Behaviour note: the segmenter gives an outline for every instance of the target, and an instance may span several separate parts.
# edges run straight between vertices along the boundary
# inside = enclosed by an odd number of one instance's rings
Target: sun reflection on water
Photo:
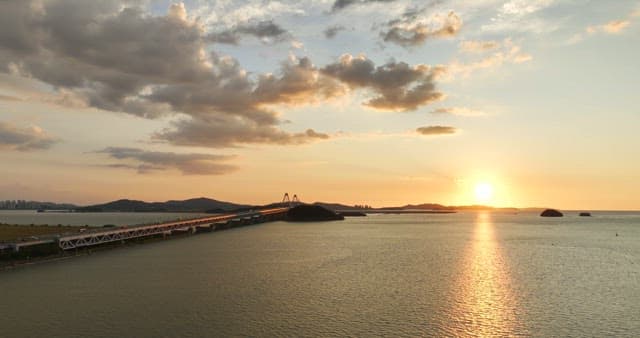
[[[510,336],[526,334],[517,329],[517,305],[512,293],[510,277],[508,271],[508,266],[496,236],[490,213],[479,213],[475,222],[473,237],[465,253],[459,269],[459,277],[453,289],[455,301],[450,318],[456,324],[451,326],[454,336]]]

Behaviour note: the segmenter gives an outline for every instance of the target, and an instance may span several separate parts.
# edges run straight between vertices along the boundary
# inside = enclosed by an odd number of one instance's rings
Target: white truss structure
[[[151,225],[147,225],[131,227],[122,227],[115,229],[94,231],[78,234],[64,236],[60,236],[57,241],[59,246],[62,250],[68,250],[120,241],[125,241],[131,239],[149,237],[161,234],[169,234],[173,231],[188,231],[195,232],[198,227],[215,227],[221,224],[231,223],[232,224],[252,224],[277,218],[284,216],[289,208],[275,208],[272,209],[242,213],[231,214],[180,221]]]

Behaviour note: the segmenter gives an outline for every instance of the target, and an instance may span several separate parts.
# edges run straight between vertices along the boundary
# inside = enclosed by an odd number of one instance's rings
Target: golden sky
[[[266,203],[279,200],[285,191],[307,202],[320,201],[381,206],[428,203],[583,209],[640,209],[640,136],[640,105],[637,98],[640,51],[640,3],[631,1],[576,3],[558,0],[508,1],[447,0],[427,5],[421,1],[283,1],[264,4],[260,1],[140,1],[76,2],[64,0],[1,1],[0,7],[0,199],[28,199],[88,204],[123,198],[159,201],[203,196],[241,203]]]

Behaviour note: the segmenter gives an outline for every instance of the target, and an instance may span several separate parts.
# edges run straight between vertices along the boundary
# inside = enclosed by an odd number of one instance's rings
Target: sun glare
[[[482,182],[475,185],[475,192],[476,200],[480,202],[490,202],[493,196],[493,188],[491,184],[484,182]]]

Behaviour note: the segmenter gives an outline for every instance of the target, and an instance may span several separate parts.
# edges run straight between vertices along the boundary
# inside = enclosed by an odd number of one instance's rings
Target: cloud
[[[60,140],[50,136],[40,128],[36,126],[21,128],[9,123],[0,121],[0,149],[23,151],[44,150],[49,148]]]
[[[219,175],[231,173],[237,170],[236,166],[223,163],[233,158],[236,156],[192,153],[180,154],[182,153],[148,151],[136,148],[116,147],[109,147],[97,152],[118,160],[130,160],[135,163],[126,163],[106,164],[107,167],[117,168],[134,169],[142,174],[157,171],[172,169],[176,169],[187,175]]]
[[[296,139],[290,145],[318,139],[306,133],[289,133],[279,129],[278,113],[269,109],[268,105],[303,104],[341,93],[343,86],[330,79],[318,76],[318,71],[307,58],[285,62],[279,74],[258,75],[257,80],[252,79],[236,60],[210,51],[207,33],[199,21],[190,20],[183,5],[172,5],[166,15],[154,16],[137,7],[129,7],[128,2],[107,1],[103,2],[58,0],[45,2],[38,6],[28,1],[0,1],[0,72],[37,80],[51,86],[61,99],[61,103],[92,107],[107,111],[122,112],[146,118],[186,115],[186,120],[196,123],[226,120],[241,121],[234,124],[241,136],[256,132],[252,137],[234,137],[235,142],[248,143],[264,140]],[[284,31],[272,22],[267,21],[252,25],[237,26],[237,33],[265,37],[282,36]],[[170,134],[165,130],[154,135],[157,139]],[[271,132],[275,137],[264,137],[265,132]]]
[[[500,42],[496,41],[482,41],[470,40],[466,40],[459,43],[459,50],[466,53],[483,53],[489,51],[494,50],[500,47]]]
[[[447,135],[454,134],[458,132],[458,129],[450,126],[427,126],[423,127],[416,128],[416,132],[422,135],[430,136],[435,135]]]
[[[383,30],[380,34],[384,41],[394,43],[404,47],[410,47],[424,44],[426,40],[434,38],[443,38],[455,36],[459,31],[462,25],[462,20],[452,11],[446,15],[438,14],[426,16],[426,8],[419,10],[411,10],[404,13],[400,19],[390,20],[386,25],[389,30]]]
[[[193,8],[192,12],[192,16],[197,18],[205,26],[223,26],[228,28],[233,27],[240,23],[267,21],[273,18],[285,15],[306,15],[309,3],[301,2],[263,1],[198,1],[198,8]]]
[[[338,61],[325,67],[317,67],[306,57],[293,57],[282,63],[277,73],[250,74],[233,58],[211,50],[211,35],[198,19],[189,15],[182,4],[171,5],[165,15],[152,14],[132,5],[131,1],[86,1],[58,0],[36,2],[26,1],[0,1],[0,76],[27,79],[37,83],[43,101],[80,107],[93,107],[101,110],[129,114],[150,119],[167,117],[174,121],[151,136],[153,140],[170,144],[216,147],[234,147],[246,144],[300,144],[327,139],[330,135],[308,128],[298,131],[284,131],[276,107],[308,104],[344,95],[355,89],[368,90],[376,95],[364,104],[375,109],[403,111],[412,110],[443,98],[444,94],[435,89],[434,77],[440,70],[424,65],[411,66],[403,62],[392,62],[376,67],[372,61],[362,57],[345,56]],[[263,20],[253,24],[241,24],[216,38],[233,43],[237,36],[249,35],[261,38],[277,38],[289,34],[272,22]]]
[[[327,39],[331,39],[335,37],[339,32],[344,30],[347,29],[343,26],[339,25],[333,25],[324,30],[324,34]]]
[[[43,2],[40,7],[29,1],[5,1],[0,4],[0,30],[4,36],[0,41],[2,48],[0,54],[0,71],[9,72],[12,68],[24,76],[37,79],[58,89],[69,90],[84,97],[90,106],[105,110],[120,111],[142,116],[157,117],[163,112],[150,109],[158,108],[150,105],[148,109],[141,109],[140,101],[144,101],[143,94],[150,86],[170,82],[194,81],[211,71],[211,66],[207,65],[199,26],[185,19],[184,8],[172,6],[166,16],[151,16],[134,7],[122,7],[119,2],[93,1],[89,2],[59,1]],[[17,15],[21,20],[4,20]]]
[[[489,23],[482,26],[481,29],[488,32],[528,32],[539,33],[551,31],[557,29],[554,25],[543,18],[537,16],[540,12],[554,5],[558,0],[511,0],[504,3],[498,10],[496,15],[490,19]]]
[[[425,65],[411,66],[403,62],[392,61],[378,67],[370,60],[363,56],[354,57],[346,53],[335,63],[326,66],[321,70],[323,74],[341,81],[353,89],[361,88],[371,90],[378,95],[363,104],[370,107],[383,110],[404,111],[414,110],[421,106],[443,99],[445,95],[435,89],[434,77],[442,70]]]
[[[585,28],[584,32],[580,32],[575,34],[570,38],[567,41],[568,44],[573,44],[578,43],[582,41],[588,36],[599,34],[606,34],[613,35],[622,34],[631,24],[631,20],[637,16],[635,13],[631,13],[627,19],[613,20],[601,25],[592,25]]]
[[[207,40],[213,42],[237,45],[239,42],[242,36],[252,36],[259,39],[264,42],[281,42],[291,37],[290,33],[272,21],[261,21],[261,22],[241,24],[227,30],[208,34]]]
[[[242,143],[290,145],[297,145],[316,141],[329,139],[329,135],[309,129],[300,133],[288,133],[270,125],[261,124],[251,120],[235,117],[220,116],[215,118],[195,118],[180,120],[172,123],[171,127],[154,134],[153,138],[157,140],[166,141],[176,145],[189,146],[222,147],[231,147]]]
[[[135,170],[140,174],[146,174],[150,173],[154,171],[161,171],[165,170],[165,167],[154,166],[145,164],[140,164],[136,165],[130,164],[123,164],[114,163],[110,164],[102,165],[100,166],[102,167],[121,169],[126,169]]]
[[[365,4],[370,3],[384,3],[393,2],[397,0],[336,0],[333,5],[332,8],[332,12],[336,12],[353,5]]]
[[[443,67],[443,71],[437,79],[451,79],[460,76],[466,77],[475,72],[480,70],[493,68],[501,66],[505,64],[519,64],[531,61],[534,58],[529,54],[522,51],[520,46],[517,45],[509,39],[506,39],[498,45],[497,50],[487,55],[483,55],[482,59],[478,59],[471,61],[464,61],[454,60],[445,67]]]
[[[221,87],[193,84],[180,84],[169,86],[155,92],[150,96],[150,100],[169,103],[173,109],[188,113],[191,117],[172,123],[171,127],[155,134],[152,138],[178,145],[196,145],[212,147],[228,147],[243,143],[298,144],[327,139],[328,135],[315,132],[289,133],[277,128],[279,121],[274,112],[265,107],[274,104],[296,105],[345,94],[343,85],[332,79],[322,76],[307,57],[283,63],[280,74],[264,74],[259,76],[256,83],[249,82],[245,74],[233,60],[229,60],[225,72],[229,73],[226,84]]]
[[[447,115],[468,116],[483,116],[487,115],[485,112],[471,109],[464,107],[441,107],[443,108],[438,108],[432,111],[431,110],[431,114],[442,115]]]
[[[280,75],[266,74],[259,76],[256,86],[252,93],[253,100],[256,100],[258,105],[271,104],[298,104],[313,101],[318,98],[326,99],[342,95],[344,94],[344,89],[342,85],[334,79],[321,76],[319,70],[314,66],[309,58],[304,57],[299,59],[292,59],[282,64]]]
[[[596,26],[590,26],[586,28],[586,32],[590,34],[601,32],[609,34],[619,34],[630,25],[630,21],[626,20],[614,20],[602,25]]]

